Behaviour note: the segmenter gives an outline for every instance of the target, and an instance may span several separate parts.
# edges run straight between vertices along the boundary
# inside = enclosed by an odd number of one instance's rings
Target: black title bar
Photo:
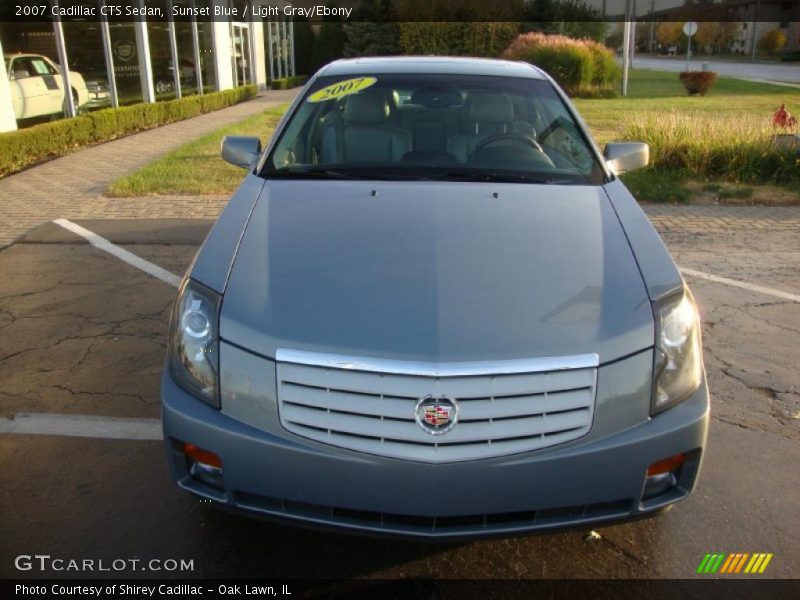
[[[380,22],[398,21],[403,22],[511,22],[530,21],[544,23],[560,22],[615,21],[634,20],[646,22],[656,21],[741,22],[800,22],[800,0],[638,0],[504,0],[500,2],[485,0],[385,0],[378,2],[367,0],[65,0],[0,0],[0,20],[7,23],[45,21],[58,18],[65,22],[96,21],[106,18],[112,21],[178,21],[325,20]]]
[[[800,597],[800,580],[771,580],[741,577],[724,579],[657,580],[587,580],[464,580],[446,579],[356,580],[230,580],[74,579],[4,580],[0,586],[3,598],[57,598],[61,599],[92,598],[110,599],[191,598],[208,600],[231,599],[262,599],[299,600],[323,598],[351,600],[378,598],[382,600],[403,599],[469,600],[476,599],[574,600],[582,598],[624,600],[672,600],[676,598],[722,598],[726,600],[793,599]]]

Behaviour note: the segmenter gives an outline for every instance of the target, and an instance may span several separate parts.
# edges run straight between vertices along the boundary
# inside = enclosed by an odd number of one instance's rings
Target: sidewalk
[[[17,237],[43,222],[58,218],[104,217],[109,218],[146,218],[156,208],[164,216],[202,217],[214,217],[224,205],[224,199],[214,202],[183,196],[173,208],[168,198],[146,198],[144,202],[123,198],[106,199],[101,195],[111,182],[122,175],[135,171],[159,156],[191,140],[217,129],[291,100],[298,90],[261,92],[254,100],[95,146],[80,150],[0,180],[0,248],[10,243]],[[213,211],[207,210],[207,206],[215,206]]]
[[[735,229],[768,230],[800,230],[800,206],[734,206],[712,205],[643,204],[643,208],[657,230],[661,232],[672,231],[689,231],[699,233]]]

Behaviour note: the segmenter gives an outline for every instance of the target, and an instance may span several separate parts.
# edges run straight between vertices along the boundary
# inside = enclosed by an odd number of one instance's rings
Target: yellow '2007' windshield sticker
[[[374,77],[360,77],[338,82],[325,87],[311,94],[307,99],[308,102],[320,102],[338,99],[345,96],[359,92],[375,84],[378,80]]]

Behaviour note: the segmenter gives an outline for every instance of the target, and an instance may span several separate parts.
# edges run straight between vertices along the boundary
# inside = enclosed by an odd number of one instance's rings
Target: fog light
[[[647,476],[642,496],[642,500],[649,500],[667,492],[677,486],[679,472],[686,459],[686,455],[682,453],[656,462],[650,465],[647,472]]]
[[[223,490],[222,462],[218,455],[189,443],[183,443],[182,450],[187,459],[189,474],[191,477],[207,485],[216,489]]]
[[[671,472],[649,477],[646,480],[642,497],[643,500],[648,500],[658,496],[674,488],[677,484],[677,478],[675,474]]]

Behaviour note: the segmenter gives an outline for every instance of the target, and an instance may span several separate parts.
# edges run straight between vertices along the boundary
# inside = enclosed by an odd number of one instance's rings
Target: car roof
[[[337,60],[323,68],[319,74],[326,76],[361,75],[378,73],[482,75],[546,79],[546,75],[538,68],[526,62],[466,57],[426,56],[404,56],[402,57],[369,57]]]
[[[5,54],[4,58],[8,62],[16,58],[43,58],[52,62],[55,62],[45,55],[32,53],[15,53],[11,54]]]

